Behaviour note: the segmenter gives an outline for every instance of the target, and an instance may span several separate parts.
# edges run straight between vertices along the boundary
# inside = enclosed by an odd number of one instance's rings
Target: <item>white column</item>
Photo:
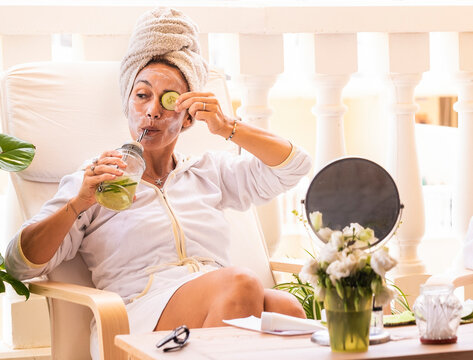
[[[252,35],[240,34],[238,39],[239,49],[239,75],[237,80],[241,86],[241,105],[237,110],[237,114],[242,120],[266,129],[270,129],[270,118],[272,111],[269,106],[269,101],[268,97],[269,91],[276,81],[278,75],[284,71],[283,34],[273,35]],[[280,240],[281,232],[281,219],[279,199],[277,198],[267,204],[258,207],[257,210],[270,255],[274,252]]]
[[[347,109],[342,103],[342,92],[349,80],[351,74],[357,71],[357,43],[356,34],[315,34],[314,37],[316,100],[316,104],[312,110],[317,119],[316,136],[315,168],[316,172],[329,162],[346,154],[343,123],[343,116]]]
[[[473,110],[473,33],[459,33],[458,41],[459,71],[456,76],[456,81],[458,89],[458,101],[454,106],[454,110],[458,112],[458,132],[457,159],[456,180],[453,188],[452,211],[452,219],[455,235],[460,239],[464,240],[470,219],[473,215]]]
[[[424,264],[419,258],[417,250],[425,231],[424,205],[415,138],[415,113],[418,108],[414,100],[414,91],[421,79],[422,73],[429,69],[429,38],[428,33],[403,33],[401,34],[389,34],[389,56],[391,117],[389,139],[388,169],[396,182],[404,208],[402,216],[402,222],[396,233],[398,246],[398,264],[395,270],[395,281],[405,293],[410,295],[410,305],[419,292],[419,285],[425,281],[426,277]],[[408,288],[409,292],[403,290]]]
[[[0,52],[1,56],[0,61],[0,69],[6,69],[14,65],[21,63],[37,61],[46,61],[51,59],[51,35],[4,35],[0,37]]]

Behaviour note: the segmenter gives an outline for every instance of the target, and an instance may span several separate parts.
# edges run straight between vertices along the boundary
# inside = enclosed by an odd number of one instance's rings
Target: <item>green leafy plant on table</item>
[[[9,135],[0,134],[0,169],[10,172],[15,172],[23,170],[31,164],[35,154],[35,146],[29,143]],[[0,255],[0,293],[5,292],[5,282],[11,285],[17,294],[25,296],[28,300],[30,293],[28,289],[21,281],[16,279],[6,271],[5,267],[4,258]]]

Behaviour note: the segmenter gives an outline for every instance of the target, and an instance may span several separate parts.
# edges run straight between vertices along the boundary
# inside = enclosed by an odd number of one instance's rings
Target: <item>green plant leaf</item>
[[[396,286],[392,280],[386,279],[386,281],[390,287],[391,286],[396,291],[397,295],[394,300],[396,302],[402,306],[406,311],[411,311],[410,306],[409,306],[406,294],[397,286]]]
[[[323,303],[314,298],[314,290],[312,286],[308,283],[303,283],[300,279],[298,274],[291,274],[296,281],[282,283],[275,285],[273,288],[289,292],[297,299],[302,306],[306,314],[307,318],[312,319],[321,319],[321,309],[323,309]]]
[[[303,250],[312,258],[315,259],[315,258],[314,254],[309,251],[306,249]]]
[[[29,289],[20,281],[16,279],[5,271],[0,271],[0,280],[2,280],[3,290],[5,288],[3,282],[3,281],[9,283],[13,288],[18,295],[21,295],[26,297],[27,301],[30,295]]]
[[[5,269],[5,265],[3,256],[0,254],[0,263],[1,261],[0,265],[0,269],[4,269],[3,270]]]
[[[23,170],[28,167],[31,163],[34,157],[35,153],[35,146],[29,143],[19,139],[15,137],[4,134],[0,134],[0,169],[7,171],[12,171],[14,172]]]

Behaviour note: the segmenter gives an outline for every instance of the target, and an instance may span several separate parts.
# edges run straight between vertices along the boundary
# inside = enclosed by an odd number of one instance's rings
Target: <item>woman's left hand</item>
[[[234,120],[224,115],[218,101],[213,93],[193,92],[188,92],[180,95],[176,102],[175,111],[179,112],[187,110],[193,119],[201,121],[205,121],[211,133],[227,138],[231,133]]]

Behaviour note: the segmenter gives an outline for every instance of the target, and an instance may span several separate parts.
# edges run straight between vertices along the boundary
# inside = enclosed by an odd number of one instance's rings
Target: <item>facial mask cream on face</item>
[[[279,331],[302,330],[314,330],[314,331],[327,329],[318,320],[304,319],[282,314],[271,312],[262,312],[261,317],[261,331]]]

